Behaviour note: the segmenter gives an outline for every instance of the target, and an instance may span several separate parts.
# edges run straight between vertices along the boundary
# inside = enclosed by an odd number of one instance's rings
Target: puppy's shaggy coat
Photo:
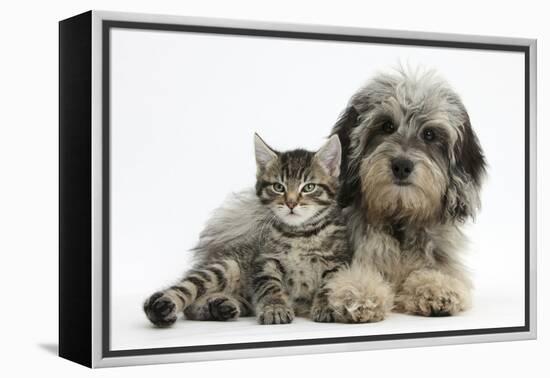
[[[351,98],[350,105],[332,131],[341,139],[345,158],[342,162],[343,186],[340,196],[341,205],[347,207],[350,240],[354,249],[354,258],[351,268],[340,272],[331,282],[335,293],[331,298],[331,304],[336,307],[345,306],[361,322],[382,320],[391,307],[400,312],[429,316],[453,315],[469,307],[471,283],[459,258],[465,239],[460,227],[467,219],[474,216],[480,205],[479,192],[485,171],[485,159],[465,108],[459,97],[446,82],[432,72],[411,73],[400,71],[391,74],[379,74]]]

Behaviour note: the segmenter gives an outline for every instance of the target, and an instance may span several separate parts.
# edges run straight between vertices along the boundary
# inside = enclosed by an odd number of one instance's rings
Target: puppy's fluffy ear
[[[470,217],[474,217],[480,206],[479,194],[484,176],[486,172],[486,161],[481,147],[479,141],[472,128],[469,117],[465,109],[462,117],[464,120],[462,134],[455,144],[453,152],[454,158],[450,168],[450,184],[446,196],[446,206],[448,214],[453,218],[463,222]]]
[[[254,136],[255,153],[257,169],[259,171],[263,171],[270,162],[278,157],[277,153],[266,144],[260,137],[256,132]]]
[[[352,131],[358,124],[358,118],[359,114],[354,106],[349,106],[341,115],[334,127],[333,127],[331,135],[337,135],[341,144],[342,154],[340,168],[340,177],[341,185],[339,193],[339,204],[344,207],[349,205],[354,197],[360,189],[359,185],[357,172],[354,172],[354,167],[349,167],[350,141],[350,136]]]
[[[477,186],[480,186],[485,175],[486,171],[486,161],[478,139],[474,132],[468,115],[464,109],[464,129],[461,143],[455,144],[454,152],[456,159],[463,172],[469,176]]]
[[[338,177],[340,173],[341,156],[342,154],[341,147],[339,139],[337,135],[332,135],[326,143],[319,149],[315,155],[315,158],[317,161],[325,170],[329,175],[334,177]]]

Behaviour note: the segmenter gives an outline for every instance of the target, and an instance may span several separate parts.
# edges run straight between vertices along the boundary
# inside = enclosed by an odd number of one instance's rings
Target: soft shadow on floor
[[[47,352],[48,352],[57,356],[59,348],[58,349],[58,344],[54,343],[42,343],[37,345],[39,347]]]

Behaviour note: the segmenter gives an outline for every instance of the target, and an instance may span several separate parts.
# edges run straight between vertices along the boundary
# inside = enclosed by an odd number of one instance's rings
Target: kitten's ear
[[[315,155],[316,159],[327,172],[330,175],[334,177],[338,177],[340,173],[340,167],[342,155],[342,151],[340,141],[338,135],[332,135],[329,139],[319,150]]]
[[[254,137],[255,151],[256,163],[258,169],[264,169],[270,161],[278,157],[277,153],[273,150],[260,138],[258,134],[255,133]]]

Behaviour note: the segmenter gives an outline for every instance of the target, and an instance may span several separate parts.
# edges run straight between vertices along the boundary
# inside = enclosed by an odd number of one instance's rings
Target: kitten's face
[[[282,222],[292,226],[298,226],[305,223],[323,212],[323,210],[336,203],[336,198],[338,187],[338,179],[341,155],[340,143],[337,137],[333,137],[316,153],[303,150],[296,150],[280,153],[271,149],[256,135],[255,145],[256,149],[257,173],[256,191],[262,203],[269,207]]]

